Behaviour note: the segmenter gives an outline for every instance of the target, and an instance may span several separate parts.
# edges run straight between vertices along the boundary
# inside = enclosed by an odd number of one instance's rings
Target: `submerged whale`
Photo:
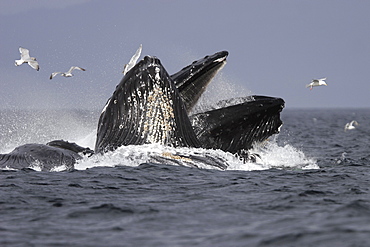
[[[280,114],[284,106],[284,100],[280,98],[253,95],[247,97],[222,101],[219,108],[195,114],[191,113],[199,98],[218,71],[225,65],[228,52],[222,51],[198,60],[173,75],[169,75],[158,58],[149,56],[145,57],[126,73],[105,105],[99,118],[95,150],[62,140],[57,140],[44,144],[26,144],[18,147],[8,154],[0,154],[0,168],[10,168],[19,169],[37,166],[41,170],[49,171],[59,166],[63,166],[67,169],[73,169],[75,163],[85,155],[102,154],[116,149],[120,146],[150,144],[155,143],[176,148],[181,147],[190,147],[210,149],[218,149],[249,158],[248,150],[252,147],[254,143],[266,140],[269,136],[278,133],[281,125]],[[202,160],[221,169],[226,169],[227,165],[209,158],[209,163],[206,158],[190,157],[185,158]],[[180,156],[165,156],[155,159],[164,162],[169,159],[176,159]]]

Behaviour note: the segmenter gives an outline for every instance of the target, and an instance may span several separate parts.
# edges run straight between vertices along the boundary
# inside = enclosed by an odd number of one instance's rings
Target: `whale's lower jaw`
[[[219,149],[233,153],[238,153],[243,150],[247,150],[251,148],[255,142],[262,142],[272,135],[277,134],[282,123],[280,119],[280,113],[284,106],[284,102],[281,98],[277,98],[262,96],[252,96],[253,100],[249,101],[251,97],[246,97],[244,103],[202,113],[197,114],[191,117],[197,137],[202,144],[202,147],[207,148]]]
[[[178,91],[172,80],[157,58],[147,56],[129,71],[123,78],[105,107],[101,115],[99,120],[95,152],[103,152],[115,150],[118,147],[126,145],[139,145],[144,144],[157,143],[168,146],[179,147],[199,147],[200,145],[193,130],[183,103]]]

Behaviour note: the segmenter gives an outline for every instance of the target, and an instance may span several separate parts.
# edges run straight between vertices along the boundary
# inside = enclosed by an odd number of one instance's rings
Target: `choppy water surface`
[[[0,246],[7,246],[318,246],[368,246],[370,242],[370,158],[369,153],[370,109],[338,110],[298,110],[284,109],[282,116],[284,123],[281,133],[253,151],[261,155],[261,159],[254,163],[243,164],[229,154],[217,151],[211,154],[227,159],[230,165],[226,172],[206,167],[202,169],[173,165],[146,162],[148,152],[160,152],[162,147],[129,147],[120,149],[105,156],[82,160],[73,172],[39,172],[30,170],[12,171],[0,171]],[[30,112],[2,111],[0,117],[1,134],[0,152],[8,152],[17,145],[33,142],[43,143],[60,138],[93,147],[96,126],[99,113],[86,111],[54,112],[38,115]],[[344,124],[355,119],[361,124],[354,130],[344,132]],[[182,152],[208,152],[203,150],[180,150]]]

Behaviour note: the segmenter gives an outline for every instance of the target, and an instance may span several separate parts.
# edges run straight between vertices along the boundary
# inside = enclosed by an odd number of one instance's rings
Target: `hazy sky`
[[[1,34],[0,51],[0,108],[38,108],[42,107],[63,108],[84,108],[101,109],[122,77],[121,71],[139,46],[143,43],[143,55],[157,56],[171,75],[194,60],[221,50],[229,51],[228,62],[216,80],[234,85],[235,97],[248,93],[281,97],[286,101],[286,108],[315,107],[370,107],[370,1],[326,0],[236,0],[229,1],[207,0],[142,0],[138,1],[56,0],[0,0],[0,30]],[[14,66],[14,60],[19,58],[19,45],[29,49],[31,55],[37,58],[41,68],[38,72],[25,64],[19,67]],[[84,67],[86,71],[75,71],[73,78],[56,77],[49,81],[51,72],[68,70],[72,65]],[[327,87],[317,87],[311,91],[305,87],[313,78],[327,77]],[[229,86],[216,82],[210,90],[221,92],[230,90]],[[220,97],[214,92],[215,98]]]

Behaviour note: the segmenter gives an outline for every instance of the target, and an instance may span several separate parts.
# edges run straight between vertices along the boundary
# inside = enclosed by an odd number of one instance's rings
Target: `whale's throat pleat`
[[[102,112],[99,122],[97,140],[95,149],[99,152],[113,150],[122,145],[136,145],[154,143],[175,147],[182,146],[188,146],[195,147],[199,146],[199,142],[196,137],[180,95],[172,80],[158,59],[150,57],[146,57],[124,76],[121,82],[118,86]]]

